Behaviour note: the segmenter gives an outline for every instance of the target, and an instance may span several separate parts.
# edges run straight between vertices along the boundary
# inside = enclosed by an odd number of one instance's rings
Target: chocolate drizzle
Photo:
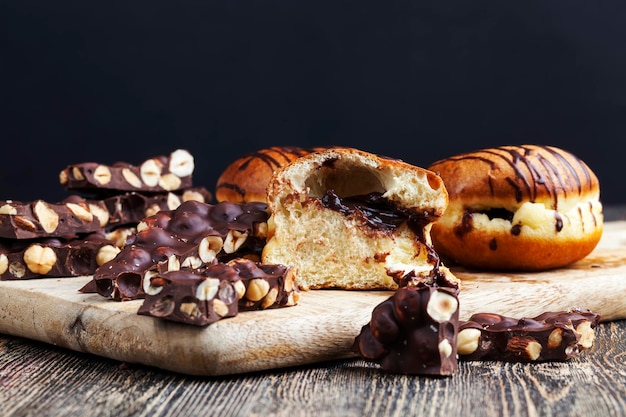
[[[550,209],[558,210],[559,198],[565,197],[574,189],[579,195],[586,191],[583,184],[587,184],[591,190],[594,182],[592,173],[582,160],[560,149],[548,146],[530,145],[522,146],[503,146],[455,156],[447,159],[458,162],[465,160],[476,160],[489,165],[489,171],[497,171],[502,163],[511,168],[513,175],[503,178],[519,204],[525,201],[535,203],[541,195],[547,194],[552,202]],[[455,233],[461,237],[471,230],[471,214],[476,211],[469,208],[463,218],[463,224],[455,229]],[[488,215],[490,219],[495,217],[512,220],[512,213],[503,209],[493,209],[486,211],[479,211]],[[491,196],[502,193],[494,183],[494,179],[499,175],[486,175]],[[558,233],[563,227],[563,220],[560,215],[555,214],[555,229]],[[512,234],[516,235],[520,234],[520,225],[514,225],[511,230]],[[436,170],[437,162],[430,168]]]

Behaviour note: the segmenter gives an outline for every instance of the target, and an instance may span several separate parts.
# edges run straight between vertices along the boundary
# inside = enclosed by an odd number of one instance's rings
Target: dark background
[[[626,3],[622,1],[381,1],[269,0],[247,1],[217,0],[187,1],[58,1],[0,0],[0,141],[0,199],[59,201],[68,194],[58,182],[58,172],[68,164],[90,161],[140,163],[150,157],[186,147],[197,159],[193,182],[213,190],[219,173],[235,158],[267,146],[280,145],[316,146],[331,145],[353,146],[423,166],[453,154],[496,145],[534,143],[563,147],[585,160],[599,176],[604,204],[626,203],[623,181],[624,145],[626,134]]]

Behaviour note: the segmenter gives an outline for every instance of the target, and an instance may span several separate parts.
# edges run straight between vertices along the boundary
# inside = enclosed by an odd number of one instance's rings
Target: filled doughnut
[[[434,247],[440,255],[450,261],[467,267],[480,269],[537,271],[561,267],[582,259],[594,249],[600,239],[603,228],[603,211],[598,178],[582,160],[565,150],[553,146],[523,145],[490,148],[453,156],[434,163],[427,168],[438,174],[445,184],[449,197],[449,204],[445,213],[434,225],[431,232]]]
[[[299,286],[303,289],[337,288],[346,289],[395,289],[412,280],[454,286],[458,281],[440,261],[431,244],[430,231],[432,223],[443,214],[449,199],[442,181],[437,175],[425,169],[355,149],[345,148],[333,148],[303,156],[281,168],[272,178],[267,189],[267,199],[270,216],[268,220],[268,238],[262,253],[263,262],[296,266]]]

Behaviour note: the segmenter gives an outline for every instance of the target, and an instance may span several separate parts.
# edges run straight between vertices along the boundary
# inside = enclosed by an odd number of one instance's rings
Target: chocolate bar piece
[[[299,289],[296,283],[296,278],[294,268],[283,265],[264,264],[241,258],[237,258],[226,263],[236,270],[245,287],[245,293],[240,297],[239,306],[239,311],[249,311],[280,307],[292,306],[297,304],[299,300]]]
[[[176,210],[184,201],[197,201],[205,203],[209,203],[212,197],[210,192],[203,187],[195,187],[182,191],[154,194],[144,194],[136,192],[129,192],[103,198],[101,202],[107,210],[109,217],[107,226],[119,225],[136,224],[145,218],[153,215],[160,211],[167,210]],[[100,203],[94,200],[94,204]]]
[[[201,326],[207,325],[227,317],[232,317],[244,310],[254,310],[295,305],[298,301],[298,292],[294,283],[292,269],[279,265],[263,265],[242,258],[226,263],[217,263],[202,269],[170,271],[155,275],[147,279],[144,286],[146,295],[143,303],[138,310],[138,314],[151,316],[177,322]]]
[[[99,231],[103,219],[92,213],[90,203],[79,197],[60,203],[51,203],[40,200],[25,203],[11,200],[0,201],[0,237],[15,239],[29,239],[47,237],[54,237]]]
[[[97,267],[115,257],[120,250],[101,233],[95,232],[82,237],[74,237],[69,239],[59,238],[45,238],[28,240],[0,239],[0,280],[21,280],[45,277],[65,277],[90,275],[94,273]]]
[[[459,323],[458,346],[458,353],[461,360],[492,360],[516,362],[563,361],[579,355],[581,351],[588,349],[592,346],[595,338],[595,329],[600,319],[599,314],[586,310],[574,310],[570,311],[547,312],[533,318],[527,318],[517,319],[491,313],[478,313],[471,316],[469,320]]]
[[[218,261],[225,262],[237,257],[250,256],[259,257],[266,238],[267,207],[266,203],[248,203],[242,204],[225,202],[212,205],[195,201],[186,201],[174,210],[164,210],[146,218],[137,225],[137,233],[127,238],[126,245],[117,257],[95,271],[94,278],[96,291],[103,296],[119,300],[143,298],[145,294],[142,285],[145,277],[170,270],[184,268],[199,269]],[[83,291],[91,290],[95,286],[89,285]]]
[[[88,192],[113,190],[118,191],[165,192],[190,188],[192,184],[192,175],[194,168],[194,158],[189,152],[183,149],[179,149],[166,156],[156,156],[145,161],[138,167],[125,162],[118,162],[110,166],[94,162],[86,162],[67,166],[59,174],[59,182],[68,189]]]
[[[457,371],[458,367],[456,351],[459,308],[457,292],[454,288],[421,285],[400,287],[392,296],[374,308],[370,322],[362,328],[353,345],[352,350],[365,359],[378,363],[384,371],[393,373],[417,375],[421,374],[447,376]]]
[[[239,297],[243,290],[243,285],[239,279],[235,270],[226,264],[214,264],[201,271],[186,270],[170,271],[150,277],[144,301],[138,310],[138,314],[151,316],[177,322],[201,326],[207,325],[226,317],[234,317],[238,311],[237,306]]]

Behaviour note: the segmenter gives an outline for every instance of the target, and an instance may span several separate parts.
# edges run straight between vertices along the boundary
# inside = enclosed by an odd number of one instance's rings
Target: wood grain
[[[108,300],[94,294],[82,294],[77,291],[90,277],[0,282],[0,332],[18,336],[126,362],[138,363],[193,375],[226,375],[308,364],[353,356],[349,349],[361,326],[368,322],[373,307],[389,296],[390,292],[312,291],[304,293],[299,306],[258,312],[247,312],[204,328],[189,326],[137,315],[140,300],[121,303]],[[528,274],[491,274],[461,270],[454,272],[464,281],[460,297],[462,319],[477,311],[489,311],[512,316],[532,316],[548,310],[562,310],[574,307],[588,308],[600,313],[605,321],[626,318],[626,222],[608,223],[601,243],[590,256],[568,268],[548,272]]]
[[[376,366],[358,359],[343,359],[306,366],[219,377],[194,377],[142,366],[129,366],[113,360],[75,352],[40,343],[0,335],[0,401],[3,415],[42,417],[63,415],[158,417],[175,415],[179,417],[204,415],[225,416],[317,416],[399,416],[411,415],[495,417],[508,416],[626,416],[626,337],[626,320],[602,323],[598,328],[596,344],[572,361],[528,364],[491,362],[461,362],[457,373],[447,378],[418,377],[383,373]]]

